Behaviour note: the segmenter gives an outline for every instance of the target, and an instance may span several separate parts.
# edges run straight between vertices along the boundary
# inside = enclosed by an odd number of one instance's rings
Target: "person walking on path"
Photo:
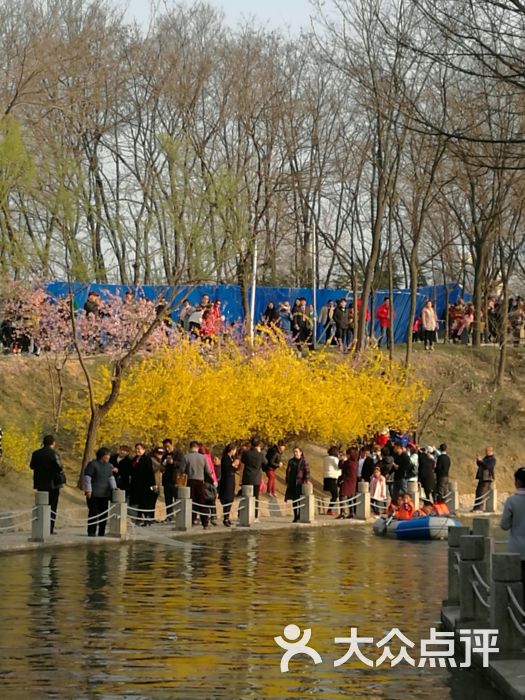
[[[492,447],[486,447],[485,455],[482,459],[479,453],[476,457],[477,463],[477,469],[476,478],[478,482],[476,490],[473,512],[485,510],[486,500],[486,496],[490,490],[495,479],[495,474],[496,458]]]
[[[116,480],[113,471],[113,466],[110,462],[111,452],[108,447],[100,447],[96,454],[96,459],[90,462],[85,469],[83,479],[83,486],[88,508],[88,518],[87,533],[89,537],[97,536],[104,536],[107,522],[109,505],[112,491],[117,488]]]
[[[430,299],[426,301],[421,314],[421,319],[423,330],[423,337],[425,350],[430,351],[434,350],[434,343],[438,326],[438,321],[436,312]]]
[[[30,463],[30,467],[33,471],[33,488],[38,491],[47,491],[49,494],[49,503],[51,510],[50,533],[54,534],[60,489],[65,483],[65,476],[62,464],[59,456],[55,449],[56,445],[55,438],[51,435],[46,435],[43,440],[43,447],[33,452]]]
[[[300,515],[300,504],[299,500],[302,496],[302,484],[309,483],[310,477],[310,470],[304,458],[303,450],[299,447],[295,447],[293,451],[293,457],[289,460],[286,471],[286,486],[285,501],[291,500],[292,502],[294,516],[293,523],[298,522]]]
[[[500,525],[503,530],[510,531],[509,548],[511,552],[519,554],[521,558],[521,569],[523,604],[525,609],[525,468],[521,467],[514,474],[516,493],[508,497],[504,505]]]

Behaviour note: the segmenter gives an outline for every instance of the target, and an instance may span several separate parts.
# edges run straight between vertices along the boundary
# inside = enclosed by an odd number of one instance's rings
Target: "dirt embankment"
[[[430,396],[419,412],[419,444],[436,445],[443,441],[448,444],[453,466],[451,475],[459,481],[460,493],[472,493],[474,489],[475,455],[490,443],[495,449],[497,457],[497,486],[502,493],[513,489],[512,472],[525,462],[521,441],[525,431],[525,356],[518,350],[510,352],[507,377],[503,389],[493,391],[493,381],[497,359],[497,348],[487,347],[476,350],[465,347],[438,346],[434,353],[425,353],[419,346],[414,353],[414,372],[431,388]],[[48,363],[46,357],[1,356],[0,361],[0,428],[16,425],[22,432],[30,433],[34,427],[45,432],[53,430],[53,401]],[[0,511],[25,507],[32,501],[30,469],[14,473],[4,467],[0,472]],[[63,497],[72,503],[82,503],[82,493],[74,488],[80,457],[67,431],[59,430],[57,438],[70,483],[64,490]],[[78,364],[71,359],[65,370],[65,408],[86,394]],[[322,489],[322,459],[327,446],[304,445],[316,489]],[[284,493],[283,474],[278,474],[278,490]],[[404,349],[396,347],[396,353],[402,358]]]

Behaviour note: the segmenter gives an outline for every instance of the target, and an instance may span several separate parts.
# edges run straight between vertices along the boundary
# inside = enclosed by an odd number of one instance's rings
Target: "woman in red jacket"
[[[386,333],[387,348],[390,348],[391,341],[390,334],[390,329],[391,311],[389,298],[385,297],[382,304],[377,308],[375,316],[379,323],[380,329],[380,335],[378,341],[378,346],[380,347]]]

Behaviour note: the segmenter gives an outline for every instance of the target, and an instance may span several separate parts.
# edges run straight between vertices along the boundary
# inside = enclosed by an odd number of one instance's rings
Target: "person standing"
[[[376,311],[376,319],[378,320],[380,328],[380,335],[378,341],[378,347],[380,347],[386,334],[386,339],[387,349],[389,349],[391,344],[390,329],[391,313],[389,297],[385,297],[379,306]]]
[[[252,438],[249,449],[244,452],[241,457],[241,461],[244,467],[243,470],[241,485],[253,485],[253,494],[255,498],[255,519],[258,520],[259,506],[259,493],[262,476],[262,470],[266,465],[265,457],[262,453],[262,448],[261,441],[257,438]]]
[[[398,494],[407,492],[407,479],[412,472],[413,466],[407,451],[407,449],[400,444],[396,444],[394,447],[394,455],[392,499],[396,501]]]
[[[50,435],[46,435],[43,439],[43,446],[32,453],[30,467],[33,471],[33,488],[38,491],[47,491],[49,494],[49,503],[51,510],[50,533],[54,534],[60,489],[65,483],[65,476],[62,464],[59,456],[56,450],[56,444],[54,436]]]
[[[500,525],[503,530],[510,531],[509,548],[511,552],[519,554],[521,558],[521,570],[522,586],[523,606],[525,609],[525,468],[521,466],[514,474],[516,493],[508,497],[504,505]]]
[[[479,453],[476,457],[477,469],[476,478],[478,482],[476,490],[473,512],[478,511],[485,510],[486,498],[482,499],[490,490],[495,479],[495,474],[496,458],[492,447],[486,447],[485,455],[482,459]]]
[[[134,511],[136,515],[134,522],[142,526],[151,524],[151,519],[147,517],[151,502],[151,495],[156,484],[151,456],[146,453],[146,446],[142,443],[135,444],[135,456],[132,461],[130,472],[130,509]]]
[[[218,488],[218,495],[223,508],[223,524],[227,527],[231,527],[230,514],[235,495],[235,474],[238,470],[239,466],[239,460],[237,457],[237,446],[233,443],[229,443],[225,448],[222,455],[221,460],[220,478]]]
[[[180,449],[175,449],[171,438],[165,438],[162,443],[164,451],[162,458],[162,484],[164,493],[166,512],[166,519],[168,522],[173,520],[173,513],[175,500],[176,482],[177,477],[181,472],[184,467],[184,455]]]
[[[286,471],[286,486],[285,501],[291,500],[292,502],[294,516],[293,523],[298,522],[300,515],[300,504],[299,500],[302,496],[302,484],[309,483],[310,477],[310,470],[304,458],[303,450],[299,447],[295,447],[293,451],[293,457],[289,460]]]
[[[265,469],[268,481],[267,488],[267,492],[268,496],[275,496],[275,473],[277,469],[283,466],[282,455],[285,450],[285,442],[281,440],[267,450],[266,459],[267,464]]]
[[[96,454],[96,459],[90,462],[85,469],[83,479],[83,486],[88,508],[88,518],[87,533],[90,538],[96,536],[98,531],[98,536],[104,536],[105,532],[111,495],[112,491],[118,487],[113,472],[113,466],[110,462],[111,451],[106,447],[100,447]]]
[[[132,460],[130,456],[130,447],[126,445],[119,445],[118,452],[110,456],[110,462],[113,467],[113,471],[117,484],[117,488],[124,490],[126,494],[126,498],[128,498],[129,491],[130,473]]]
[[[381,473],[380,467],[376,466],[373,471],[373,475],[370,481],[370,494],[372,510],[375,515],[380,515],[386,511],[387,499],[387,490],[386,479]]]
[[[437,459],[436,468],[436,480],[437,484],[436,489],[436,494],[442,499],[444,499],[448,492],[449,476],[449,472],[451,464],[450,458],[447,452],[447,445],[443,442],[439,447],[439,451],[440,453]]]
[[[346,457],[341,466],[341,471],[339,495],[340,501],[340,514],[337,519],[345,518],[344,511],[345,513],[344,502],[354,498],[357,490],[358,461],[359,455],[357,448],[349,447],[346,453]],[[348,518],[354,518],[355,505],[349,505],[348,512]]]
[[[199,453],[199,443],[196,441],[191,441],[189,447],[189,451],[185,456],[185,472],[188,477],[188,487],[190,488],[191,498],[194,505],[193,524],[195,525],[199,516],[204,529],[207,529],[209,525],[209,519],[208,510],[205,506],[204,482],[206,477],[213,483],[213,477],[204,454]]]
[[[423,337],[425,350],[430,351],[434,350],[434,343],[438,326],[437,314],[430,299],[426,301],[421,314],[421,320],[423,331]]]
[[[333,316],[336,330],[335,335],[339,348],[343,351],[347,350],[350,344],[350,323],[349,312],[347,308],[347,301],[345,297],[338,300]]]
[[[433,456],[434,449],[430,446],[429,446],[424,449],[420,450],[418,465],[418,480],[424,490],[426,499],[430,500],[435,490],[436,485],[435,472],[435,462]]]
[[[331,496],[326,514],[329,515],[334,515],[337,507],[338,493],[338,480],[341,475],[341,470],[339,464],[339,451],[338,447],[334,445],[329,448],[323,460],[323,491],[329,492]]]

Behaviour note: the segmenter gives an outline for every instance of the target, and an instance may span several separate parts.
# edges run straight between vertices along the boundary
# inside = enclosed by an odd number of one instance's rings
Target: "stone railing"
[[[489,533],[490,521],[480,518],[475,518],[471,529],[464,527],[450,528],[448,532],[448,598],[443,602],[442,619],[445,626],[457,630],[464,628],[489,628],[498,631],[499,658],[514,658],[518,655],[525,657],[525,612],[522,607],[523,595],[521,575],[521,559],[519,554],[493,552],[494,542]]]

